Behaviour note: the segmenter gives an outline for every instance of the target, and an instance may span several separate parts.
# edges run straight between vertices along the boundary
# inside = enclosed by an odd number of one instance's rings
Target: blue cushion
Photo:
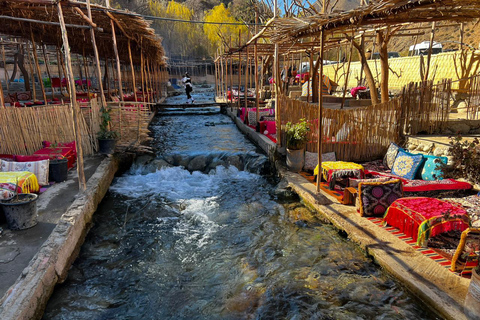
[[[392,173],[403,178],[408,179],[414,179],[417,172],[420,168],[423,163],[424,159],[423,154],[412,154],[403,150],[399,150],[392,169]]]
[[[404,150],[396,144],[392,142],[389,146],[383,160],[384,165],[389,169],[391,169],[393,166],[399,150]]]
[[[448,159],[446,158],[448,157],[440,157],[429,155],[424,155],[425,161],[423,166],[419,171],[421,174],[421,178],[426,181],[443,180],[443,173],[440,169],[440,164],[442,163],[447,164]]]

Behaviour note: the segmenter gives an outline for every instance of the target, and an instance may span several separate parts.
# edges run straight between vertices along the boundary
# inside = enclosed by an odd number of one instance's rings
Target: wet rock
[[[181,157],[181,156],[179,157],[178,166],[183,166],[181,167],[187,168],[189,164],[189,163],[192,158],[189,156]],[[177,160],[174,161],[177,163]]]
[[[229,156],[226,161],[229,166],[231,166],[230,165],[235,167],[239,170],[243,170],[244,169],[244,165],[242,160],[240,156],[236,155],[232,156]]]
[[[292,188],[288,186],[288,182],[284,180],[282,180],[276,187],[274,191],[274,196],[278,198],[278,199],[287,200],[294,200],[298,199],[298,195],[293,191],[292,192]]]
[[[287,213],[287,220],[300,226],[313,225],[318,223],[318,221],[314,214],[306,208],[304,207],[297,207],[292,210],[288,210]]]
[[[135,159],[135,164],[141,167],[146,165],[153,161],[155,158],[154,156],[148,155],[141,155]]]
[[[208,167],[209,171],[213,169],[215,169],[219,166],[226,166],[226,162],[220,159],[214,159],[209,163]]]
[[[163,168],[173,167],[172,166],[170,163],[163,159],[159,159],[152,161],[152,164],[151,164],[155,169],[160,170]]]
[[[206,169],[207,163],[207,157],[203,155],[200,155],[195,157],[188,163],[187,168],[190,171],[203,171]]]
[[[170,164],[174,166],[175,166],[175,160],[173,155],[167,155],[163,156],[163,159]]]

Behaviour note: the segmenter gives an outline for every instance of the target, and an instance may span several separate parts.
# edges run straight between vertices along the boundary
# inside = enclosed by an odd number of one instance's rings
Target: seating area
[[[473,268],[477,265],[480,257],[480,242],[479,215],[480,194],[473,194],[471,183],[444,178],[440,163],[447,164],[447,158],[420,154],[413,154],[392,143],[389,147],[383,159],[360,164],[352,162],[336,161],[335,154],[323,154],[321,168],[318,168],[316,153],[306,152],[304,170],[301,174],[314,184],[319,176],[320,189],[345,205],[355,205],[358,213],[381,227],[385,227],[418,250],[431,249],[442,263],[447,263],[451,271],[463,276],[469,277]]]
[[[42,189],[54,183],[54,178],[50,174],[51,160],[66,159],[68,169],[74,168],[76,160],[76,149],[75,142],[63,143],[58,143],[54,144],[45,140],[42,148],[30,155],[0,155],[0,199],[7,199],[11,197],[16,193],[39,193]]]

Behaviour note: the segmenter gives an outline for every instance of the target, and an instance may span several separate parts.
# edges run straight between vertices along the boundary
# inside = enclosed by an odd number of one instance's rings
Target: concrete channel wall
[[[441,317],[453,320],[462,320],[467,319],[464,314],[463,305],[470,281],[469,279],[459,277],[413,248],[386,230],[377,226],[357,213],[355,207],[340,204],[332,196],[316,193],[316,187],[300,175],[287,170],[282,161],[276,160],[276,145],[270,140],[242,123],[239,118],[227,108],[227,113],[237,125],[241,131],[268,154],[270,159],[275,162],[275,166],[280,177],[288,182],[288,186],[299,195],[306,205],[317,212],[320,219],[331,223],[340,231],[347,235],[349,239],[355,243],[382,268],[394,277],[413,294]]]
[[[26,319],[40,319],[47,302],[54,289],[55,285],[64,281],[71,265],[76,258],[83,243],[91,222],[93,214],[106,193],[115,175],[125,158],[108,157],[103,160],[87,183],[87,189],[85,193],[79,195],[62,216],[60,220],[48,238],[15,283],[1,299],[0,316],[1,320]]]

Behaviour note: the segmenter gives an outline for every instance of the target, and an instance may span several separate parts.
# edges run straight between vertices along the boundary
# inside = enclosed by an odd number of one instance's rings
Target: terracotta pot
[[[468,290],[464,303],[465,315],[470,319],[480,319],[480,276],[474,268],[472,274],[471,281]]]
[[[292,150],[287,148],[287,152],[286,163],[288,171],[297,172],[301,171],[304,165],[305,159],[304,153],[304,149],[296,150]]]

